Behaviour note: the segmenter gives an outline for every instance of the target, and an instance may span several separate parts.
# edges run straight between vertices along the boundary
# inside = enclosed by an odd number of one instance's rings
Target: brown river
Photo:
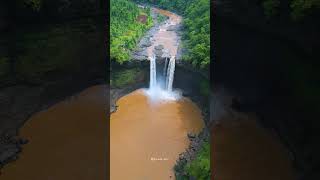
[[[169,28],[177,25],[181,23],[182,19],[182,17],[175,14],[169,11],[164,10],[155,8],[152,8],[153,11],[168,17],[169,18],[166,23],[161,25],[158,30],[153,36],[152,41],[152,45],[147,48],[147,53],[149,57],[151,57],[153,53],[154,47],[159,45],[163,45],[165,51],[171,56],[176,56],[177,53],[180,40],[178,35],[177,35],[176,31],[172,31],[168,30]]]
[[[143,90],[137,90],[121,98],[117,104],[119,106],[117,111],[111,115],[110,126],[110,150],[111,180],[161,180],[174,179],[173,168],[179,154],[183,152],[189,145],[189,141],[187,137],[188,132],[198,133],[204,126],[199,108],[187,98],[183,98],[177,101],[162,102],[157,104],[150,104],[147,96],[144,95]]]
[[[203,126],[201,113],[197,106],[188,99],[183,98],[178,101],[164,102],[154,105],[150,105],[146,96],[139,89],[121,98],[118,102],[118,110],[111,115],[111,120],[108,120],[106,114],[107,110],[106,87],[101,85],[91,87],[72,97],[32,116],[20,130],[20,136],[28,139],[29,143],[23,146],[23,151],[17,161],[10,163],[2,169],[1,180],[19,180],[23,179],[38,180],[98,180],[107,179],[107,159],[109,155],[107,148],[109,130],[107,125],[110,121],[110,132],[111,180],[138,180],[149,179],[156,180],[174,179],[173,168],[179,153],[183,152],[189,143],[187,132],[199,132]]]

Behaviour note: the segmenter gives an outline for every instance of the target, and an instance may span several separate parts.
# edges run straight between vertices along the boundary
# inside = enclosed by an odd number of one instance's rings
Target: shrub
[[[210,144],[207,142],[206,141],[203,145],[202,149],[198,152],[196,159],[195,159],[190,163],[189,163],[185,166],[185,170],[189,176],[196,178],[198,180],[209,180],[210,178]]]
[[[278,9],[280,5],[280,1],[278,0],[267,0],[263,2],[264,13],[267,18],[270,18],[278,14]]]

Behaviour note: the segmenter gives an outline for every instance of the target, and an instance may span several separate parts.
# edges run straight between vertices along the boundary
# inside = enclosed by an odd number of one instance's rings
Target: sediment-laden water
[[[182,17],[175,14],[169,11],[153,8],[154,11],[158,13],[166,16],[170,18],[166,21],[166,23],[160,26],[158,31],[153,34],[152,43],[152,45],[147,48],[147,54],[150,58],[153,54],[153,51],[155,46],[162,45],[167,52],[169,56],[176,56],[178,50],[179,42],[179,38],[176,32],[177,31],[175,31],[169,28],[174,28],[181,23]]]
[[[150,102],[144,90],[140,89],[129,94],[123,97],[117,102],[118,108],[116,112],[111,114],[110,127],[110,150],[111,180],[139,180],[148,179],[157,180],[174,179],[174,173],[173,168],[179,154],[183,152],[188,147],[189,143],[187,136],[188,132],[198,133],[204,126],[202,119],[201,112],[196,105],[186,98],[182,98],[176,101],[161,101],[157,103]]]
[[[38,113],[31,117],[20,130],[20,136],[29,140],[29,143],[23,146],[23,150],[18,160],[9,164],[2,169],[2,173],[0,179],[7,180],[92,180],[107,179],[107,158],[108,128],[107,124],[108,122],[106,114],[107,104],[106,87],[102,85],[91,87],[76,95],[62,102],[58,103],[46,110]]]

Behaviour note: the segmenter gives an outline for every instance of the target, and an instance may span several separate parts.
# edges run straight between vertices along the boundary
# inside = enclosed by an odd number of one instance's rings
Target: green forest
[[[153,24],[152,19],[150,15],[150,9],[143,9],[139,8],[136,4],[127,0],[111,0],[110,21],[110,36],[111,40],[110,49],[110,57],[118,63],[122,63],[130,59],[130,53],[135,47],[139,40],[146,30],[150,28]],[[139,21],[138,17],[145,17],[147,18],[145,22]]]
[[[274,18],[280,15],[281,14],[288,14],[293,21],[300,21],[309,15],[313,13],[318,10],[319,10],[320,6],[320,0],[293,0],[289,1],[277,0],[265,0],[262,2],[262,6],[264,10],[264,14],[265,14],[267,18]],[[285,8],[282,7],[287,7]],[[283,9],[288,9],[286,10]]]

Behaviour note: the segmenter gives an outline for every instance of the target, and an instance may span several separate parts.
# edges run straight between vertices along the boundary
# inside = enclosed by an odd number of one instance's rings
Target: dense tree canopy
[[[148,28],[152,26],[152,19],[150,16],[150,9],[143,9],[139,8],[136,4],[130,1],[126,0],[111,0],[110,23],[110,36],[111,40],[110,49],[110,53],[111,59],[115,60],[120,63],[130,60],[130,51],[135,48],[138,40]],[[142,22],[138,20],[138,16],[143,16],[147,17],[146,22]]]
[[[288,9],[290,15],[292,19],[292,20],[297,21],[301,20],[310,14],[320,9],[320,0],[291,0],[287,1],[281,0],[264,0],[262,3],[266,17],[270,18],[275,16],[281,13],[280,11],[280,7],[287,7],[282,9]]]

